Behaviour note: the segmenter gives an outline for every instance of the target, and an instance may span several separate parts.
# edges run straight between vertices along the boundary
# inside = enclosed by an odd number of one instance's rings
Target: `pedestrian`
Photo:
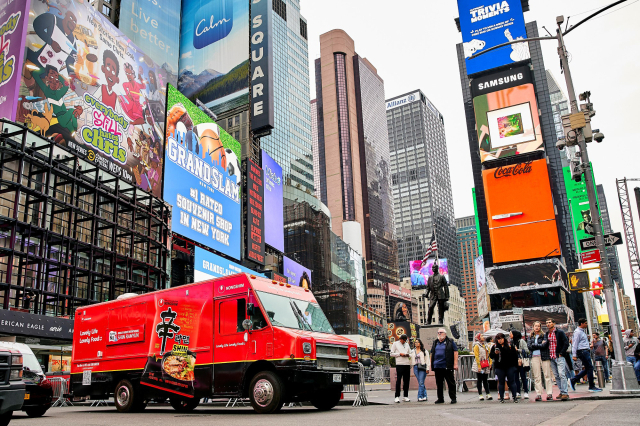
[[[598,332],[592,332],[592,338],[591,347],[594,353],[594,358],[596,362],[600,361],[602,364],[604,372],[605,380],[608,384],[610,381],[608,361],[609,354],[608,353],[608,347],[606,343],[600,336]]]
[[[498,378],[498,389],[500,402],[504,404],[505,382],[505,378],[508,382],[508,386],[511,391],[514,402],[517,403],[518,399],[516,391],[517,387],[515,381],[515,377],[517,372],[518,360],[518,352],[515,346],[508,341],[503,333],[498,333],[495,337],[495,345],[491,348],[490,355],[494,362],[495,371]]]
[[[423,343],[420,339],[416,339],[414,343],[414,348],[410,354],[415,376],[417,379],[419,387],[417,399],[419,401],[427,401],[427,393],[424,381],[429,373],[430,365],[430,360],[429,353],[425,351]]]
[[[640,384],[640,344],[637,344],[634,352],[635,360],[634,368],[638,382],[639,386]]]
[[[458,349],[456,343],[448,337],[444,328],[439,328],[437,333],[438,337],[433,343],[431,351],[431,365],[436,377],[437,391],[437,397],[436,404],[440,404],[444,403],[444,383],[446,379],[451,404],[456,404],[456,390],[454,374],[454,370],[458,370]]]
[[[583,318],[578,320],[578,327],[573,334],[573,342],[572,357],[574,361],[580,359],[584,367],[582,371],[569,381],[573,390],[576,390],[575,385],[580,379],[586,375],[588,379],[589,387],[589,392],[601,392],[602,389],[595,387],[593,368],[590,350],[590,345],[588,339],[588,335],[586,331],[588,326],[587,320]]]
[[[530,337],[528,345],[531,351],[531,368],[534,380],[536,392],[536,401],[542,401],[543,387],[541,374],[544,374],[547,396],[547,401],[551,401],[553,397],[552,392],[551,368],[549,354],[548,343],[542,330],[540,321],[536,321],[533,325],[533,330]]]
[[[517,391],[517,397],[520,398],[522,394],[525,399],[529,399],[529,384],[527,378],[527,374],[530,369],[530,354],[528,346],[526,342],[522,337],[522,335],[519,331],[515,330],[510,333],[512,343],[518,351],[519,355],[515,380]]]
[[[631,363],[634,369],[638,382],[640,382],[640,365],[637,365],[635,354],[639,342],[637,338],[636,338],[632,329],[624,330],[624,336],[623,343],[625,351],[626,361]]]
[[[393,343],[390,353],[396,360],[396,381],[395,402],[400,403],[400,396],[401,380],[403,383],[403,392],[404,396],[403,400],[407,402],[411,401],[408,397],[411,365],[410,353],[411,349],[407,341],[408,339],[407,334],[400,335],[400,340]]]
[[[568,389],[568,383],[566,373],[567,364],[563,355],[567,350],[569,343],[567,336],[562,330],[557,329],[555,320],[548,318],[546,324],[548,330],[545,334],[545,338],[548,342],[548,349],[551,366],[560,394],[555,398],[564,401],[569,400]],[[547,388],[547,393],[551,390]]]
[[[479,400],[485,400],[485,395],[484,397],[482,391],[483,385],[485,391],[487,400],[492,400],[492,395],[491,397],[488,381],[488,376],[491,371],[492,360],[489,356],[491,345],[485,341],[481,333],[476,333],[475,340],[473,348],[473,352],[475,356],[475,361],[472,366],[472,371],[476,373],[477,381],[477,388],[479,396]]]

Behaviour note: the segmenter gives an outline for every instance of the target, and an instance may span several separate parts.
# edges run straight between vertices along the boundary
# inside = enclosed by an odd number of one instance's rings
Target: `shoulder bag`
[[[421,362],[422,358],[420,355],[424,356],[424,352],[419,353],[421,354],[416,353],[417,360],[418,362],[416,363],[418,371],[427,371],[426,364],[425,364]]]
[[[483,369],[489,368],[490,366],[489,360],[487,359],[482,359],[480,362],[480,367]],[[485,352],[485,356],[487,356],[489,351],[488,351],[486,347],[484,347]]]

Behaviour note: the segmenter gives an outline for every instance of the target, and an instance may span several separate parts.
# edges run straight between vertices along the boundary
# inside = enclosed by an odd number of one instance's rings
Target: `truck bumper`
[[[299,371],[291,371],[290,382],[297,386],[310,386],[310,389],[316,390],[330,387],[346,385],[354,385],[359,384],[359,372],[335,372],[319,371],[297,370]]]
[[[2,390],[0,393],[0,414],[4,413],[8,411],[17,411],[21,409],[24,402],[25,390],[23,385],[21,389],[12,389]]]

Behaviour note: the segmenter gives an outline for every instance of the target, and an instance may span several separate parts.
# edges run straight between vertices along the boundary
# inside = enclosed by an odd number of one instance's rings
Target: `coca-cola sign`
[[[499,167],[495,170],[494,174],[494,178],[499,179],[501,178],[514,176],[531,173],[532,169],[532,161],[529,162],[516,164],[516,165],[504,167]]]

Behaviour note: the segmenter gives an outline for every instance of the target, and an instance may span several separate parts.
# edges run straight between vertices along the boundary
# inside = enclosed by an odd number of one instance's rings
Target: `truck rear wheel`
[[[318,409],[322,411],[326,411],[331,409],[335,407],[339,402],[341,397],[342,392],[342,388],[331,388],[320,394],[311,399],[311,404]]]
[[[182,413],[191,412],[199,405],[200,399],[192,398],[169,397],[170,403],[173,408],[177,411]]]
[[[269,414],[277,412],[282,408],[284,391],[284,387],[278,376],[274,372],[268,371],[263,371],[254,376],[250,383],[249,394],[251,404],[255,411],[262,414]]]
[[[129,380],[123,379],[116,386],[114,394],[114,398],[116,409],[120,412],[126,413],[140,411],[144,410],[147,404],[139,390],[133,386]]]

